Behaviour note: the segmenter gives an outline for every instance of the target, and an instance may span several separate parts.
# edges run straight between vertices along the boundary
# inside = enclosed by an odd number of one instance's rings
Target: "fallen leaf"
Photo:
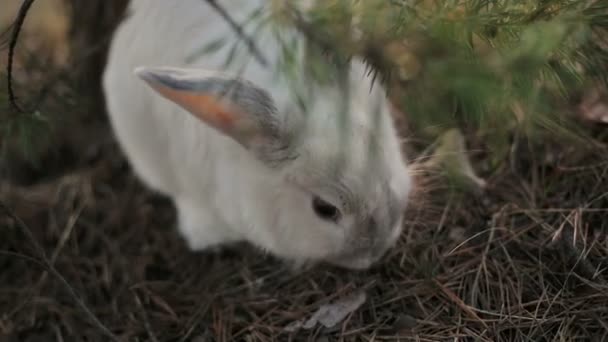
[[[366,296],[364,292],[358,292],[353,295],[334,303],[321,306],[303,326],[306,329],[312,329],[318,322],[327,328],[333,327],[339,323],[351,313],[358,309],[366,300]]]
[[[608,124],[608,93],[605,88],[600,88],[598,87],[591,89],[584,97],[578,108],[580,116],[587,121]]]
[[[439,139],[438,144],[435,150],[432,158],[427,161],[428,166],[442,169],[447,175],[450,178],[457,181],[464,180],[478,189],[482,189],[486,187],[486,183],[484,179],[480,178],[475,172],[468,157],[465,139],[459,129],[455,128],[447,130]]]
[[[284,327],[283,329],[285,332],[292,333],[297,331],[302,328],[303,322],[303,320],[299,320],[291,323]]]
[[[320,324],[327,328],[332,328],[341,322],[351,313],[357,310],[366,300],[366,294],[361,291],[333,303],[321,306],[309,319],[304,322],[301,320],[293,322],[284,328],[284,331],[289,332],[294,332],[302,328],[309,330]]]

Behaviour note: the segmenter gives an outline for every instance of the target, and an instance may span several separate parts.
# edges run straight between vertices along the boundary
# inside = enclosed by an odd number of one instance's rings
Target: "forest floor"
[[[61,123],[37,167],[13,158],[4,160],[3,167],[11,173],[0,180],[0,200],[9,208],[0,217],[0,341],[109,341],[112,336],[125,341],[457,341],[608,341],[608,134],[604,125],[591,128],[595,142],[584,147],[554,141],[533,149],[521,142],[500,170],[487,177],[484,191],[466,195],[449,192],[435,177],[414,196],[400,241],[383,260],[370,270],[354,272],[323,265],[292,275],[282,263],[244,243],[220,254],[190,252],[175,229],[175,211],[170,201],[145,189],[132,173],[111,134],[104,114],[85,113],[86,102],[58,89],[62,101],[49,101],[42,112],[56,114]],[[337,314],[320,315],[318,310],[339,309],[338,324],[326,327]],[[19,83],[18,91],[23,92],[41,79],[33,76],[31,83]],[[483,153],[471,138],[472,160]]]

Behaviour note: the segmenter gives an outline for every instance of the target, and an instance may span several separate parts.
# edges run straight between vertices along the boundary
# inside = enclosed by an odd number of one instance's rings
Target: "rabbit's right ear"
[[[135,70],[135,74],[144,80],[156,91],[164,97],[179,105],[208,125],[233,139],[246,148],[253,151],[264,160],[270,159],[274,161],[281,158],[277,155],[268,155],[274,151],[288,151],[289,135],[285,130],[284,124],[280,117],[269,93],[248,81],[236,78],[232,78],[220,73],[205,70],[164,67],[152,68],[140,67]]]

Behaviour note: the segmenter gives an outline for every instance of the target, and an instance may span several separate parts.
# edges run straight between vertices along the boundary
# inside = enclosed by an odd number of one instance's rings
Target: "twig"
[[[70,217],[66,226],[62,233],[59,241],[49,260],[50,264],[53,265],[55,264],[56,260],[65,244],[68,240],[71,235],[73,230],[80,215],[85,206],[85,204],[80,205],[75,214]],[[48,271],[45,271],[41,276],[38,282],[38,287],[39,289],[46,280],[48,276]]]
[[[10,104],[20,113],[26,112],[17,104],[15,95],[13,90],[12,79],[12,72],[13,66],[14,52],[16,45],[18,41],[18,37],[24,22],[26,15],[34,1],[35,0],[25,0],[21,6],[18,13],[17,17],[12,30],[9,45],[8,57],[7,72],[7,83],[9,99]]]
[[[105,47],[105,46],[112,37],[112,33],[106,35],[92,46],[80,54],[76,60],[71,61],[70,68],[62,68],[49,77],[47,82],[43,84],[32,106],[33,110],[37,109],[49,94],[56,83],[65,78],[72,72],[75,67]],[[14,52],[18,39],[19,34],[23,25],[26,16],[34,0],[26,0],[22,5],[14,22],[4,34],[10,32],[7,72],[8,90],[10,104],[21,114],[27,111],[17,103],[13,88],[13,79],[12,75]],[[0,47],[1,49],[5,43],[1,42]],[[126,19],[126,14],[124,14],[122,20]]]
[[[40,107],[41,105],[52,92],[52,90],[56,85],[58,83],[69,79],[70,75],[75,68],[79,66],[96,53],[99,52],[110,39],[112,35],[107,35],[97,42],[97,43],[73,58],[70,63],[69,67],[61,67],[48,77],[46,82],[39,88],[39,93],[33,103],[34,103],[33,107],[36,108]]]
[[[26,235],[40,256],[42,265],[46,268],[48,272],[57,278],[68,291],[78,305],[89,318],[97,327],[97,328],[111,340],[116,342],[120,341],[118,337],[111,332],[95,315],[86,305],[74,289],[60,273],[56,269],[46,255],[42,247],[34,237],[30,228],[6,206],[4,202],[0,201],[0,210],[5,216],[9,217],[16,222],[16,223]]]
[[[135,290],[134,289],[133,293],[135,301],[137,305],[141,312],[144,326],[147,332],[149,337],[152,342],[159,342],[159,341],[151,327],[149,319],[146,311],[140,299]]]
[[[337,50],[335,44],[331,41],[327,39],[321,34],[317,33],[317,32],[311,24],[307,22],[298,9],[292,6],[287,6],[291,13],[290,14],[293,20],[294,27],[301,33],[311,42],[315,44],[322,50],[326,51],[330,51],[337,52],[334,50]]]
[[[488,327],[487,323],[479,317],[473,309],[469,306],[455,293],[436,279],[432,280],[438,288],[439,287],[446,296],[451,301],[455,304],[469,316],[474,320],[480,323],[487,329]]]
[[[268,66],[268,62],[261,52],[257,47],[254,41],[251,37],[247,36],[243,29],[229,14],[226,9],[219,5],[216,0],[204,0],[209,4],[231,27],[235,32],[246,44],[250,52],[262,66],[266,67]]]

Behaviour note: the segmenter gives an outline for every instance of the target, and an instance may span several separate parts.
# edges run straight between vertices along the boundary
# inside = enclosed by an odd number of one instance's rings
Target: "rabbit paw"
[[[177,201],[178,221],[178,228],[181,234],[192,251],[200,251],[204,250],[213,251],[220,251],[223,244],[237,241],[235,234],[211,211],[199,203],[194,203],[187,201]]]

